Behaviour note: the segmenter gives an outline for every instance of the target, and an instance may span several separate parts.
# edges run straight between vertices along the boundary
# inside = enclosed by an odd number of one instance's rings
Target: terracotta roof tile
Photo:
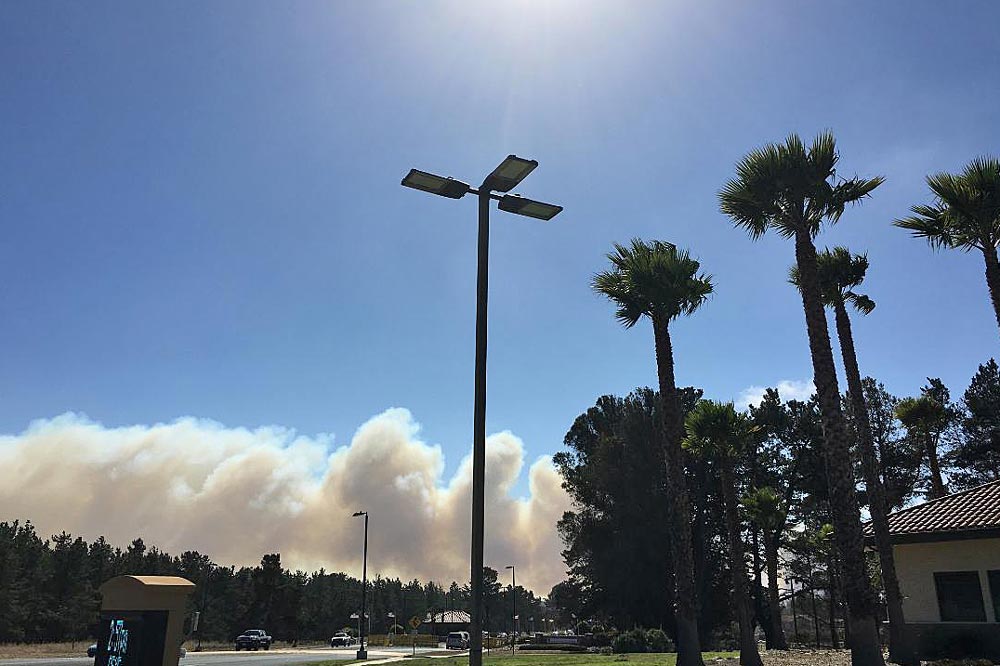
[[[1000,480],[896,511],[889,516],[890,535],[894,536],[944,533],[996,529],[1000,528]],[[864,529],[866,536],[873,536],[872,524],[867,522]]]

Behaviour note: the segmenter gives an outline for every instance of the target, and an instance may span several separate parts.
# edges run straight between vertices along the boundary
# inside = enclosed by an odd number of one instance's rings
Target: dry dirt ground
[[[806,650],[774,651],[762,652],[761,656],[765,666],[850,666],[850,652],[845,650]],[[720,658],[710,661],[706,660],[706,666],[738,666],[738,658]]]
[[[0,659],[50,657],[85,656],[89,641],[79,641],[74,644],[69,642],[29,644],[0,644]]]

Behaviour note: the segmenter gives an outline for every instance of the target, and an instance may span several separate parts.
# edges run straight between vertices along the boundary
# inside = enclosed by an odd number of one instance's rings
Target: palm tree
[[[932,499],[943,497],[946,492],[941,472],[937,448],[938,438],[949,422],[948,408],[930,395],[922,395],[915,398],[904,398],[896,407],[896,415],[913,440],[923,446],[926,455],[930,473],[931,489],[929,496]]]
[[[688,415],[686,421],[687,436],[684,441],[685,447],[717,465],[720,472],[723,504],[728,537],[729,561],[734,604],[740,630],[740,666],[763,666],[757,647],[748,591],[749,586],[745,565],[746,549],[742,539],[735,469],[735,463],[744,453],[751,435],[751,426],[748,418],[734,409],[733,404],[701,400]]]
[[[692,314],[704,303],[713,290],[711,276],[699,272],[700,264],[684,251],[669,243],[658,241],[645,242],[634,238],[629,246],[615,244],[615,251],[607,255],[612,265],[612,269],[595,275],[592,282],[593,289],[617,305],[616,318],[628,329],[645,317],[652,322],[661,407],[660,414],[666,470],[666,491],[672,501],[670,511],[674,529],[672,544],[675,573],[676,600],[676,634],[679,666],[702,666],[697,617],[698,607],[692,546],[691,508],[686,486],[681,445],[683,434],[683,411],[676,389],[673,352],[669,328],[670,323],[679,316]]]
[[[763,536],[768,585],[768,598],[771,611],[771,630],[775,638],[775,648],[785,650],[789,649],[783,629],[780,608],[778,580],[778,569],[779,537],[787,518],[787,508],[781,496],[773,487],[756,488],[743,498],[742,502],[751,519],[761,530]]]
[[[856,666],[884,665],[877,632],[875,599],[865,566],[863,537],[850,454],[850,443],[845,419],[841,409],[839,389],[820,287],[814,239],[825,222],[836,223],[849,203],[859,202],[881,184],[884,179],[837,179],[836,166],[839,158],[833,134],[821,133],[807,149],[797,134],[789,136],[783,144],[773,144],[751,151],[736,166],[737,176],[726,184],[719,195],[721,211],[756,240],[771,228],[781,236],[793,240],[814,374],[824,433],[824,447],[831,508],[835,524],[835,535],[844,564],[846,594],[850,611],[852,663]]]
[[[986,279],[997,321],[1000,326],[1000,261],[997,254],[997,247],[1000,242],[1000,159],[989,157],[982,157],[974,160],[959,174],[938,173],[927,177],[926,181],[936,199],[932,205],[918,205],[911,207],[912,216],[894,221],[894,225],[911,231],[913,236],[925,238],[933,248],[953,248],[967,251],[978,249],[984,254]]]
[[[906,648],[901,596],[890,537],[886,497],[862,383],[847,305],[851,304],[855,310],[864,315],[870,314],[875,308],[874,300],[856,290],[863,282],[869,265],[867,255],[853,255],[844,246],[820,252],[817,258],[819,283],[824,305],[833,309],[848,386],[848,394],[855,427],[873,528],[875,535],[890,624],[889,652],[891,661],[897,663],[913,663],[915,657]],[[794,265],[790,271],[790,283],[799,286],[799,272]]]

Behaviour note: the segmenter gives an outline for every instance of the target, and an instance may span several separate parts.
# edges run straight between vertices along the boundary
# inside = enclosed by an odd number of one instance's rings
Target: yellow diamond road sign
[[[409,621],[410,626],[414,629],[417,629],[421,622],[418,616],[413,616]]]

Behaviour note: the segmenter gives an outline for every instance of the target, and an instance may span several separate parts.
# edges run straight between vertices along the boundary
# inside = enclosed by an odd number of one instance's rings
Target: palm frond
[[[627,329],[633,326],[644,316],[654,319],[661,318],[668,321],[682,314],[691,314],[699,308],[713,291],[711,276],[699,272],[700,264],[685,251],[668,242],[655,240],[649,242],[636,238],[627,246],[616,243],[615,251],[607,255],[613,269],[597,274],[592,278],[592,289],[617,304],[616,317]]]
[[[866,254],[852,254],[846,247],[838,246],[831,249],[827,248],[817,254],[817,275],[823,304],[827,307],[833,307],[838,304],[851,301],[855,307],[866,314],[876,307],[873,301],[866,296],[850,291],[863,283],[869,264]],[[800,289],[800,274],[796,264],[789,269],[789,282]]]
[[[871,298],[866,295],[857,293],[852,291],[849,291],[845,294],[847,302],[848,300],[860,314],[866,315],[870,314],[875,309],[876,304]]]
[[[883,176],[877,176],[869,179],[855,178],[843,181],[832,187],[826,215],[831,222],[838,222],[848,204],[854,204],[871,195],[870,193],[886,181]]]
[[[925,238],[933,249],[959,247],[952,236],[951,231],[945,221],[945,212],[942,208],[928,205],[915,205],[910,208],[914,215],[909,217],[898,219],[893,222],[894,226],[911,231],[912,237]]]
[[[732,402],[723,403],[710,400],[700,400],[685,419],[686,437],[683,445],[692,451],[710,458],[732,457],[738,454],[749,441],[751,433],[749,419],[743,414],[736,411]]]
[[[979,157],[972,161],[958,174],[940,173],[927,176],[927,183],[935,198],[933,205],[912,206],[913,216],[894,221],[894,225],[911,231],[913,236],[926,239],[933,248],[959,248],[967,251],[973,249],[990,250],[1000,244],[1000,160],[990,157]]]
[[[836,222],[842,214],[847,204],[857,202],[867,196],[884,181],[881,177],[865,179],[854,178],[834,184],[839,157],[832,132],[823,132],[816,136],[808,149],[797,134],[789,135],[782,144],[772,144],[753,150],[737,163],[735,178],[726,183],[719,193],[720,210],[738,227],[744,228],[754,240],[771,228],[787,239],[804,230],[815,237],[823,221]]]

